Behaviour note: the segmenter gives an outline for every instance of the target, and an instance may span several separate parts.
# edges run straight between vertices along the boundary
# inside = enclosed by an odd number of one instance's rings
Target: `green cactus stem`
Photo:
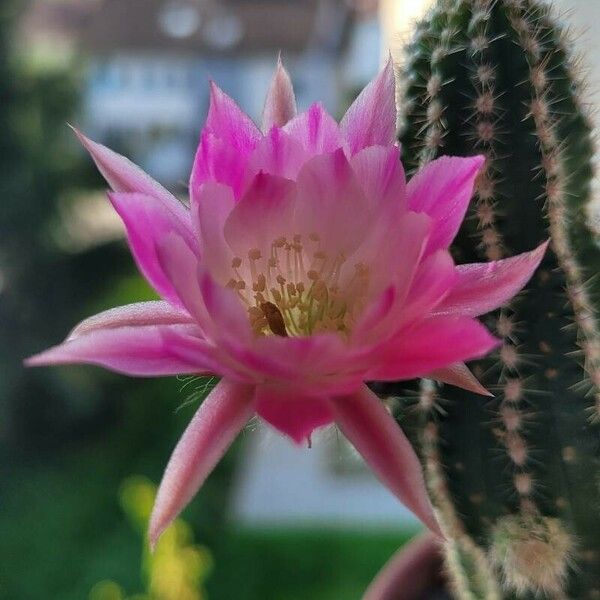
[[[418,394],[406,397],[401,384],[387,386],[386,394],[399,397],[399,421],[413,436],[423,459],[431,495],[448,538],[447,561],[456,596],[461,599],[600,599],[600,327],[597,310],[600,306],[600,245],[587,220],[593,192],[593,155],[592,128],[581,98],[583,94],[569,40],[547,4],[536,0],[440,0],[426,20],[419,25],[407,59],[404,96],[405,121],[401,134],[405,166],[412,172],[439,156],[485,154],[487,159],[470,212],[452,250],[458,263],[494,260],[529,250],[550,236],[552,247],[527,290],[510,304],[485,320],[505,342],[497,353],[470,366],[496,397],[491,400],[448,386],[437,388],[426,382]]]

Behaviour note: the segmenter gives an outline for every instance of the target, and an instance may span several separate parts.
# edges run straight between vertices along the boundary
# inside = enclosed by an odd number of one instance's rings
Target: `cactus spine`
[[[419,26],[409,50],[405,76],[405,123],[401,135],[405,165],[413,171],[439,155],[486,154],[487,160],[470,213],[453,247],[458,263],[494,260],[530,249],[550,236],[553,247],[526,293],[486,320],[506,343],[495,355],[474,365],[475,373],[496,396],[492,401],[448,386],[437,389],[425,382],[416,403],[410,398],[401,399],[399,421],[409,431],[417,420],[415,441],[421,454],[433,500],[447,534],[447,562],[456,595],[462,599],[600,599],[600,340],[597,310],[600,305],[600,247],[586,219],[593,192],[592,129],[581,102],[581,84],[576,77],[569,42],[547,5],[537,0],[438,0],[438,5]],[[387,390],[401,398],[401,384]]]

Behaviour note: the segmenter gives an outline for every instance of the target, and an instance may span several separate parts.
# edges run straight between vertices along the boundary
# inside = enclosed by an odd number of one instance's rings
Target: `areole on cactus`
[[[440,0],[419,27],[408,51],[402,134],[406,168],[417,171],[441,154],[484,154],[487,160],[476,187],[476,197],[451,249],[459,261],[498,260],[551,236],[551,249],[527,291],[485,320],[504,341],[500,350],[474,365],[474,372],[496,397],[492,400],[427,382],[421,386],[416,404],[404,391],[404,384],[376,386],[380,393],[399,397],[398,418],[416,446],[424,464],[429,490],[447,539],[445,546],[446,564],[455,596],[460,599],[555,599],[592,600],[600,596],[600,342],[598,325],[600,246],[587,221],[592,195],[592,128],[580,95],[582,86],[574,69],[570,42],[547,3],[537,0]]]
[[[88,362],[134,376],[211,373],[223,378],[199,408],[171,457],[158,493],[149,533],[152,543],[193,496],[238,433],[255,414],[298,443],[308,440],[314,428],[336,423],[384,483],[435,532],[439,529],[425,491],[420,464],[408,441],[380,400],[364,384],[373,379],[394,380],[428,376],[481,393],[487,393],[461,362],[488,354],[499,342],[474,318],[503,304],[525,285],[545,253],[546,244],[512,259],[456,267],[448,251],[469,204],[483,157],[439,158],[406,182],[395,137],[394,75],[391,61],[360,95],[338,125],[318,103],[297,116],[291,81],[280,63],[267,98],[262,133],[219,87],[212,85],[211,104],[190,180],[190,208],[186,207],[126,159],[78,134],[112,188],[109,198],[126,225],[129,246],[142,273],[164,300],[113,309],[78,324],[65,342],[27,361],[33,366]]]

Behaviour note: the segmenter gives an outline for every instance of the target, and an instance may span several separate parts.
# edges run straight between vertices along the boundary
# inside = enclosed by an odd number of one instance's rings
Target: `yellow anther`
[[[282,275],[278,275],[276,278],[277,283],[278,283],[283,286],[286,282],[286,280]]]
[[[259,260],[262,256],[260,249],[256,248],[254,248],[249,250],[248,254],[248,258],[251,260]]]
[[[231,266],[234,268],[238,268],[240,267],[242,263],[242,259],[239,257],[234,257],[231,262]]]

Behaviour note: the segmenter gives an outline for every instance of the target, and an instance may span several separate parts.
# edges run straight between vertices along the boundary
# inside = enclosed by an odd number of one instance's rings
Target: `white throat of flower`
[[[343,253],[333,255],[322,249],[320,235],[311,232],[305,245],[301,235],[297,234],[290,239],[280,236],[271,243],[269,256],[265,256],[259,248],[251,248],[245,258],[235,256],[230,264],[234,275],[226,286],[235,290],[246,307],[252,328],[257,335],[306,336],[320,332],[335,332],[345,335],[349,333],[356,318],[363,310],[368,291],[370,275],[369,268],[362,263],[350,263]],[[349,277],[345,272],[349,269],[353,270]]]

